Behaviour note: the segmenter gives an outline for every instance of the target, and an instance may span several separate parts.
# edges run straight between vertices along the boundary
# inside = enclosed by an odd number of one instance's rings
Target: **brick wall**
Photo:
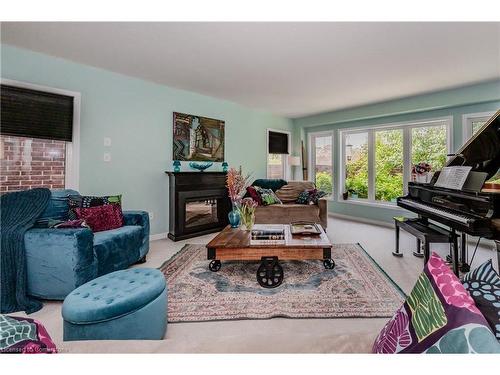
[[[46,140],[30,138],[9,136],[0,136],[0,192],[6,192],[22,190],[38,187],[46,187],[52,189],[59,189],[64,188],[65,182],[65,141]]]

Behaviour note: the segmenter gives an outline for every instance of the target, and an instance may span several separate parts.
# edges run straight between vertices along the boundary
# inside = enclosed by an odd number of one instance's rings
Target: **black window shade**
[[[0,129],[1,134],[17,136],[67,141],[72,142],[73,118],[73,97],[6,85],[0,85],[1,96]]]
[[[288,147],[288,134],[279,132],[269,131],[268,136],[268,152],[271,154],[289,154]]]

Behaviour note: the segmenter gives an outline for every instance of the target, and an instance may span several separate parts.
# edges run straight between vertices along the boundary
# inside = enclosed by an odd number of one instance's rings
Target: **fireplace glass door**
[[[219,222],[217,206],[218,204],[217,199],[205,199],[201,199],[189,200],[185,202],[185,221],[184,225],[186,229],[213,224],[217,224]]]

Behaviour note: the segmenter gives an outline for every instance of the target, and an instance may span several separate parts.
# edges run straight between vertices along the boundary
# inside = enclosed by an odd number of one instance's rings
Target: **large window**
[[[274,179],[288,179],[288,156],[290,152],[290,132],[268,129],[267,132],[267,178]]]
[[[433,171],[441,169],[446,161],[446,156],[450,148],[450,141],[451,117],[441,119],[409,123],[383,125],[375,127],[351,130],[347,129],[340,131],[342,150],[342,177],[340,181],[340,193],[349,192],[350,199],[355,199],[371,202],[394,202],[397,197],[404,195],[407,183],[410,179],[412,165],[422,162],[430,163]]]
[[[1,91],[1,109],[2,113],[0,135],[0,193],[23,190],[39,187],[54,189],[69,188],[78,189],[78,151],[79,115],[80,95],[76,93],[8,80],[2,80]]]
[[[310,136],[310,151],[311,168],[313,175],[312,177],[315,183],[317,188],[324,191],[330,196],[333,192],[333,132],[323,132],[321,133],[312,133]]]

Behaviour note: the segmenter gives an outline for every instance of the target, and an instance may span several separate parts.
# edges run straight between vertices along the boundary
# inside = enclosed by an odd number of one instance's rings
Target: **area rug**
[[[261,288],[256,279],[256,272],[260,262],[239,261],[223,261],[221,269],[217,272],[209,271],[206,248],[200,245],[185,245],[182,250],[160,267],[167,280],[168,290],[168,322],[190,322],[249,319],[267,319],[276,317],[295,318],[360,318],[391,317],[404,301],[404,294],[365,251],[359,244],[336,244],[332,249],[332,257],[337,264],[333,270],[325,269],[322,261],[280,261],[284,271],[284,281],[279,287],[272,289]]]

